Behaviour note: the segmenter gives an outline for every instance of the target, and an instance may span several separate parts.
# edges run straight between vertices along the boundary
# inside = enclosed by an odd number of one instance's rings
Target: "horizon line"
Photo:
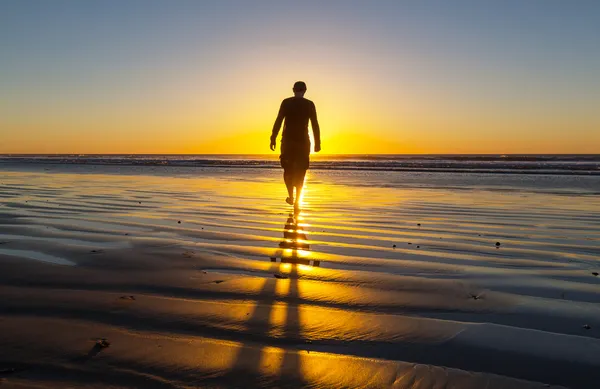
[[[178,156],[217,155],[221,156],[230,155],[259,156],[269,156],[278,157],[280,153],[0,153],[0,156],[37,156],[41,155],[52,156],[131,156],[135,155],[144,156]],[[600,155],[600,153],[317,153],[312,153],[310,157],[329,156],[350,156],[379,155],[383,156],[390,155],[412,155],[416,156],[421,155],[425,156],[430,155],[462,155],[485,156],[495,156],[538,155],[545,155],[547,156],[554,155],[558,156],[563,155],[584,155],[589,156],[596,155]]]

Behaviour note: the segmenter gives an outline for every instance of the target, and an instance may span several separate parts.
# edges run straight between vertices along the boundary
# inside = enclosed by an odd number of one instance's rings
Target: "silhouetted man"
[[[285,122],[283,127],[281,147],[280,161],[284,171],[284,180],[288,191],[287,204],[298,206],[302,191],[306,172],[309,166],[309,157],[311,145],[308,130],[308,123],[310,118],[315,143],[314,151],[318,153],[321,149],[320,140],[320,130],[316,114],[316,109],[313,102],[303,97],[307,89],[305,82],[299,81],[293,85],[294,96],[283,100],[276,120],[273,127],[270,145],[270,149],[274,152],[276,145],[276,140],[284,118]],[[294,187],[297,189],[294,197]]]

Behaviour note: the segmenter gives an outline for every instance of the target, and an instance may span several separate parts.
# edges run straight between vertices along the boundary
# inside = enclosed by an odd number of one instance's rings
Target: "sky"
[[[0,153],[125,153],[269,153],[269,137],[281,100],[292,95],[292,84],[299,79],[308,83],[306,97],[315,103],[322,133],[322,153],[344,154],[357,153],[600,153],[600,1],[532,0],[481,1],[477,0],[310,1],[148,0],[84,1],[0,0]]]

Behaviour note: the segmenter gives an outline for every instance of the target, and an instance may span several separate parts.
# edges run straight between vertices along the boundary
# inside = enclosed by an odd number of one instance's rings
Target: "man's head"
[[[294,83],[293,90],[295,96],[298,97],[303,97],[307,89],[306,84],[302,81],[298,81]]]

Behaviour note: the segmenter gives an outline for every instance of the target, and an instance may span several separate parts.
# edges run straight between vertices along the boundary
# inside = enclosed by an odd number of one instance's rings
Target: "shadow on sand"
[[[267,339],[277,337],[281,339],[277,344],[286,344],[286,349],[277,348],[266,344],[245,343],[240,349],[228,373],[219,380],[225,379],[228,387],[263,387],[267,386],[288,387],[303,387],[308,384],[303,378],[299,353],[306,342],[302,337],[299,306],[295,302],[299,300],[298,283],[298,265],[319,266],[320,262],[311,260],[306,253],[310,248],[304,228],[299,222],[301,218],[299,210],[289,214],[283,229],[283,239],[276,257],[271,257],[271,266],[268,270],[274,274],[284,274],[286,277],[267,279],[259,295],[264,296],[257,304],[253,312],[246,323],[246,329],[256,337]],[[283,318],[284,323],[279,325],[280,332],[275,331],[277,326],[273,321],[275,316]]]

